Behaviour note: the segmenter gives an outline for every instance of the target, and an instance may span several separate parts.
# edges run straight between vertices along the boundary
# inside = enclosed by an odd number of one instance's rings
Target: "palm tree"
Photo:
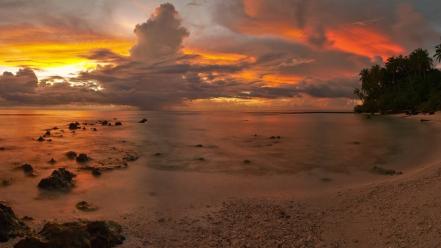
[[[433,67],[433,61],[428,52],[429,51],[419,48],[412,52],[409,56],[409,60],[412,67],[415,72],[418,76],[423,76],[425,77],[427,72],[431,70]]]
[[[438,62],[441,62],[441,44],[438,45],[434,48],[436,48],[436,52],[434,56]]]

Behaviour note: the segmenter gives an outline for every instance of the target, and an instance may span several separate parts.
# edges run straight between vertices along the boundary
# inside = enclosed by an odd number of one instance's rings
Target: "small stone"
[[[74,123],[70,123],[68,126],[69,129],[71,130],[75,130],[80,128],[80,123],[76,122],[72,122]]]
[[[122,122],[118,122],[120,121],[116,122],[115,121],[115,126],[121,126],[122,124]]]
[[[102,172],[97,168],[93,168],[91,171],[93,176],[97,177],[102,175]]]
[[[55,164],[57,161],[53,158],[52,158],[47,162],[50,164]]]
[[[202,144],[198,144],[196,145],[194,146],[200,148],[204,147]]]
[[[87,212],[99,210],[97,209],[99,208],[91,204],[86,201],[81,201],[76,204],[76,208],[79,210]]]
[[[244,160],[243,163],[246,164],[250,164],[252,162],[249,160]]]
[[[46,140],[41,136],[37,139],[38,142],[42,142]]]
[[[137,123],[146,123],[148,120],[144,118]]]
[[[23,171],[25,174],[25,175],[29,176],[33,175],[34,170],[32,166],[32,165],[26,163],[20,166],[20,167]]]
[[[89,161],[90,159],[87,154],[81,153],[76,157],[76,161],[79,163],[85,163]]]
[[[66,157],[72,160],[75,159],[76,159],[77,155],[77,153],[73,151],[69,151],[64,155],[68,156]]]

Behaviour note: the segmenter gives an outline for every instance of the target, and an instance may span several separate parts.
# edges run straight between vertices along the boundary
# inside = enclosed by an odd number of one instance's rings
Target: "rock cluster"
[[[0,243],[3,242],[7,242],[9,239],[17,237],[22,236],[28,233],[29,229],[28,228],[23,222],[18,219],[12,209],[8,206],[4,204],[0,203]]]
[[[18,242],[13,248],[53,248],[57,247],[62,248],[110,248],[122,244],[125,238],[122,234],[122,229],[120,225],[111,221],[79,221],[77,222],[70,222],[61,224],[55,223],[47,223],[39,233],[39,236],[30,236]]]

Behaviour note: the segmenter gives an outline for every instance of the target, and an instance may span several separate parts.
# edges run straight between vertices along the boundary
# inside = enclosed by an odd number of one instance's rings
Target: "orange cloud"
[[[235,53],[224,53],[207,51],[199,50],[195,48],[183,48],[182,51],[185,55],[197,55],[198,57],[193,61],[194,63],[209,64],[230,64],[247,61],[248,62],[254,62],[255,58],[247,55]]]
[[[131,40],[118,37],[113,37],[87,32],[80,32],[73,30],[60,29],[56,27],[36,27],[23,25],[21,26],[0,26],[0,63],[2,66],[17,67],[26,66],[45,70],[53,68],[75,67],[77,70],[94,68],[95,62],[83,57],[84,54],[88,54],[91,50],[104,48],[109,49],[118,54],[127,55],[130,48],[133,44]]]
[[[363,27],[344,26],[344,27],[333,29],[327,32],[327,36],[332,43],[332,47],[346,52],[369,57],[379,56],[385,59],[388,57],[399,54],[404,52],[404,49],[400,45],[395,43],[387,36],[369,28]]]

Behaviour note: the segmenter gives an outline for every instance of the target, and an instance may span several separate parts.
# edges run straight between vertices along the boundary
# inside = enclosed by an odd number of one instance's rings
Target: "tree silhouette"
[[[382,113],[419,112],[432,112],[441,109],[441,72],[434,68],[432,59],[427,50],[421,49],[417,49],[407,56],[400,56],[388,58],[384,66],[375,65],[370,68],[363,69],[360,73],[361,89],[354,89],[354,94],[362,101],[361,105],[355,107],[356,112]],[[438,60],[441,59],[441,45],[437,46],[438,55],[434,55]]]
[[[441,62],[441,44],[438,45],[434,48],[436,49],[434,57],[435,57],[438,62]]]

